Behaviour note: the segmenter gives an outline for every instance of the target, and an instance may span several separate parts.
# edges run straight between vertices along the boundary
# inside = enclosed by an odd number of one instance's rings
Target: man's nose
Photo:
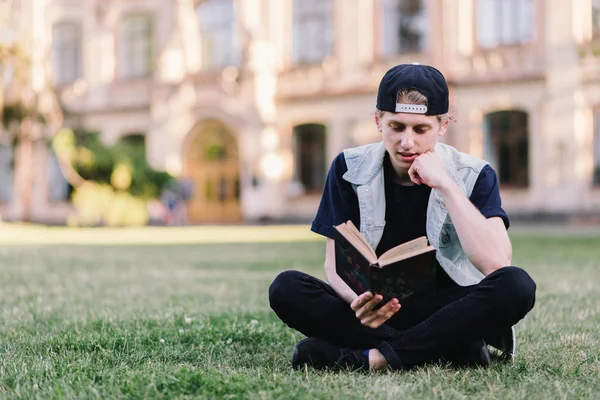
[[[406,150],[410,150],[414,145],[413,131],[407,129],[404,133],[400,143],[401,147]]]

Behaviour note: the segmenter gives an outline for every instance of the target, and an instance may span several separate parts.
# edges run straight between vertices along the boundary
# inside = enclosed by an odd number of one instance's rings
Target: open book
[[[436,265],[434,247],[430,246],[425,236],[413,240],[394,247],[378,257],[374,250],[352,222],[348,221],[335,227],[335,242],[336,272],[341,278],[353,291],[359,295],[367,291],[382,294],[384,298],[381,305],[394,297],[401,301],[416,293],[433,296]]]

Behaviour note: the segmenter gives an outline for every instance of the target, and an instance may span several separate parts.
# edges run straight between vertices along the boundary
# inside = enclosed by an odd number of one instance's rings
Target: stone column
[[[566,212],[576,208],[581,195],[582,184],[577,173],[579,167],[578,156],[582,150],[584,134],[576,117],[582,107],[578,100],[578,66],[579,62],[574,35],[574,3],[558,0],[543,2],[539,11],[544,13],[544,17],[545,25],[543,40],[544,56],[546,71],[546,101],[542,108],[542,120],[540,134],[543,138],[536,147],[531,146],[531,160],[543,159],[543,166],[539,169],[540,176],[533,176],[532,180],[539,180],[543,182],[538,193],[540,197],[538,199],[544,210],[552,212]]]

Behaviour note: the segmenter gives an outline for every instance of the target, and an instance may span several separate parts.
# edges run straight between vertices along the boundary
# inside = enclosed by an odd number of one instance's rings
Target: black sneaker
[[[486,342],[483,340],[478,340],[465,347],[458,349],[454,351],[446,357],[453,367],[475,367],[488,368],[491,363],[490,353],[489,353]]]
[[[499,355],[494,355],[501,360],[510,362],[514,361],[516,344],[516,339],[514,327],[509,327],[511,328],[506,328],[500,331],[496,334],[486,339],[487,343],[494,348],[499,351]]]
[[[293,350],[292,359],[292,368],[299,369],[307,365],[319,370],[328,369],[335,371],[338,370],[356,370],[369,371],[369,360],[362,350],[354,350],[337,346],[323,340],[314,338],[306,338],[297,343]]]

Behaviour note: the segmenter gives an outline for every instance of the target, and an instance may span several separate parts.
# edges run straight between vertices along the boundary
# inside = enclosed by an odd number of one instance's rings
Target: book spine
[[[380,275],[382,271],[381,266],[377,263],[371,263],[370,266],[369,282],[370,290],[373,294],[377,294],[382,292],[382,279]]]

